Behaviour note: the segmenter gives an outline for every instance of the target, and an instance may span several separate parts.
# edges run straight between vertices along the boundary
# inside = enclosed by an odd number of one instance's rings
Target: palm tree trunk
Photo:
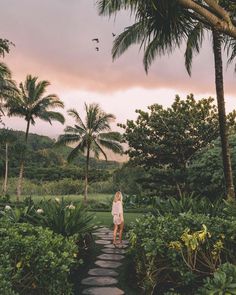
[[[88,147],[87,150],[86,160],[85,175],[85,183],[84,198],[84,203],[87,204],[88,187],[88,180],[89,164],[89,159],[90,151],[90,147]]]
[[[3,194],[6,195],[7,191],[8,175],[8,145],[9,145],[6,141],[5,150],[5,176],[4,181]]]
[[[20,162],[20,168],[18,181],[17,188],[17,201],[18,203],[22,192],[23,179],[24,169],[24,151],[22,154],[22,158]],[[27,121],[27,125],[25,137],[25,142],[27,145],[29,131],[30,123],[30,121]]]
[[[222,62],[221,41],[221,37],[220,33],[216,29],[212,29],[213,37],[213,45],[215,65],[215,79],[217,99],[220,134],[222,150],[222,156],[224,171],[224,175],[226,188],[227,200],[231,200],[235,199],[235,194],[233,182],[232,168],[231,163],[230,153],[228,139],[228,130],[226,122],[226,114],[225,107],[224,92],[223,75]]]

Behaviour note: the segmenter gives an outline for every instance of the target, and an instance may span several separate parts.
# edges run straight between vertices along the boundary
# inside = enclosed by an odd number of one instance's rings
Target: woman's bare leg
[[[122,237],[124,225],[124,223],[123,221],[120,225],[119,236],[119,242],[122,243]]]
[[[118,225],[114,224],[113,238],[113,244],[116,244],[116,239],[117,233]]]

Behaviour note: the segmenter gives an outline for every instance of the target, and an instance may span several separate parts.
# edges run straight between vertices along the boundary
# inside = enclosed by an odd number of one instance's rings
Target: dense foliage
[[[1,294],[42,294],[47,294],[51,295],[56,294],[67,295],[72,294],[72,287],[68,279],[71,267],[74,265],[77,254],[77,248],[73,241],[68,239],[64,239],[61,235],[58,235],[47,229],[26,224],[11,223],[1,220],[0,225],[0,257],[1,261],[0,274],[0,286]]]
[[[162,294],[168,290],[178,292],[181,294],[195,294],[196,288],[203,284],[203,279],[212,275],[220,264],[229,261],[235,263],[236,222],[235,218],[231,218],[212,216],[206,214],[186,213],[178,213],[174,214],[167,214],[159,216],[147,215],[138,220],[134,223],[130,232],[131,251],[134,257],[138,277],[141,286],[146,294]]]

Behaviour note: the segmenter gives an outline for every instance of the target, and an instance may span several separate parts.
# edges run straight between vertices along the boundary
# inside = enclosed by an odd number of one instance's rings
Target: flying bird
[[[99,43],[99,39],[97,38],[94,38],[91,40],[96,42]]]
[[[99,51],[99,47],[95,47],[96,51]]]
[[[117,35],[114,33],[112,33],[112,36],[115,37]]]

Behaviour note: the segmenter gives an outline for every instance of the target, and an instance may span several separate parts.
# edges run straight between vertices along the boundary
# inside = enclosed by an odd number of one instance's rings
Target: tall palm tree
[[[9,154],[9,145],[16,141],[16,137],[14,135],[10,130],[6,129],[1,129],[0,136],[0,142],[4,144],[5,146],[5,174],[3,186],[3,194],[5,195],[7,192],[8,176],[8,172]]]
[[[1,62],[0,63],[0,123],[2,123],[1,117],[4,115],[4,103],[6,99],[16,94],[17,90],[16,84],[15,83],[12,79],[12,75],[10,70],[7,66],[7,65]],[[0,57],[4,57],[6,53],[9,53],[10,49],[10,45],[14,44],[5,39],[0,39]]]
[[[72,160],[81,152],[86,155],[85,177],[84,198],[85,203],[87,202],[88,186],[88,182],[89,162],[92,152],[97,159],[101,153],[107,161],[107,156],[104,148],[112,151],[115,153],[122,153],[123,150],[120,144],[121,140],[121,135],[117,132],[111,132],[110,124],[116,117],[112,114],[106,113],[102,110],[98,104],[93,104],[87,105],[85,102],[85,108],[86,114],[85,123],[81,118],[78,112],[74,109],[70,109],[67,113],[75,119],[76,123],[74,126],[67,126],[65,129],[65,134],[60,136],[58,140],[58,144],[76,144],[75,148],[71,152],[68,157],[68,161]]]
[[[25,136],[25,143],[27,144],[30,125],[35,125],[35,119],[38,118],[51,124],[52,124],[52,121],[57,121],[63,124],[65,120],[63,114],[51,110],[59,107],[60,108],[65,108],[63,103],[56,94],[45,95],[47,88],[50,84],[48,81],[38,81],[38,77],[33,77],[30,75],[28,75],[24,83],[20,83],[19,88],[19,95],[12,97],[8,99],[5,106],[8,111],[8,116],[16,116],[23,117],[27,123],[26,131]],[[21,194],[22,188],[23,177],[24,167],[24,155],[20,162],[20,167],[19,178],[17,188],[17,198],[18,202]]]
[[[117,58],[127,50],[132,44],[141,43],[141,47],[144,47],[144,56],[143,61],[146,72],[157,56],[168,53],[172,53],[174,49],[187,40],[187,49],[185,54],[186,60],[186,67],[189,73],[191,69],[191,63],[193,55],[193,51],[199,52],[203,38],[203,30],[208,29],[212,31],[213,37],[213,48],[215,64],[215,78],[219,118],[220,131],[222,150],[222,157],[223,161],[226,186],[226,191],[228,199],[235,199],[231,163],[229,151],[224,97],[222,65],[221,44],[221,38],[220,33],[208,20],[193,13],[193,10],[186,9],[178,3],[182,1],[158,0],[149,0],[145,1],[137,0],[124,0],[120,1],[112,0],[99,0],[98,5],[100,14],[106,14],[110,15],[122,9],[130,9],[135,16],[135,23],[129,27],[115,39],[112,52],[113,58]]]

